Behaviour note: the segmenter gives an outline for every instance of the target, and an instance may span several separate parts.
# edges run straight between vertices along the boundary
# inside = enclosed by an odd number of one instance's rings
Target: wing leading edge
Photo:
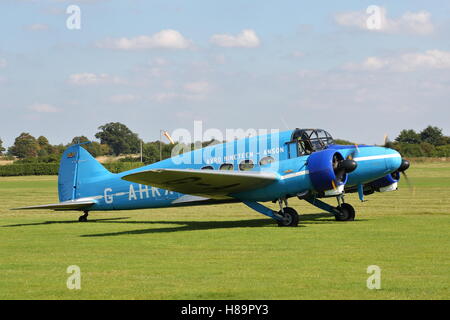
[[[257,189],[271,184],[279,179],[277,173],[267,172],[248,172],[203,170],[191,169],[153,169],[130,174],[121,178],[123,179],[132,182],[156,187],[185,194],[197,195],[215,199],[222,199],[229,198],[231,194]]]

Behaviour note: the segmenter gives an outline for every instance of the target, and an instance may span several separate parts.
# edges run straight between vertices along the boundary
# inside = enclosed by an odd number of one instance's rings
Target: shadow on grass
[[[253,219],[249,220],[223,221],[116,221],[105,221],[105,223],[135,224],[174,225],[179,225],[181,226],[132,230],[99,234],[86,235],[82,235],[82,237],[102,237],[126,235],[133,235],[176,232],[183,231],[193,231],[219,229],[242,228],[259,228],[269,226],[276,226],[276,222],[270,219]],[[311,224],[338,223],[331,214],[323,213],[317,214],[308,214],[300,215],[299,227],[305,227],[306,224]]]
[[[33,223],[17,224],[0,226],[3,227],[14,227],[33,226],[45,225],[60,224],[65,224],[80,223],[79,221],[75,220],[71,221],[49,221]],[[117,218],[94,219],[88,221],[90,222],[105,222],[109,221],[118,220],[128,219],[130,217],[119,217]]]
[[[120,222],[108,221],[108,223],[117,223],[157,225],[177,225],[179,226],[133,230],[129,230],[120,232],[116,232],[88,235],[82,235],[82,237],[105,237],[109,236],[132,235],[176,232],[183,231],[194,231],[205,230],[220,229],[243,228],[261,228],[275,223],[271,220],[267,219],[254,219],[250,220],[222,221],[126,221]]]
[[[268,218],[262,219],[253,219],[229,221],[123,221],[130,217],[119,217],[117,218],[93,219],[82,223],[110,223],[125,224],[148,225],[178,225],[176,226],[123,231],[88,235],[83,235],[80,237],[102,237],[126,235],[132,235],[175,232],[184,231],[209,230],[216,229],[247,228],[256,228],[265,227],[271,225],[275,226],[276,222]],[[337,223],[332,215],[327,213],[319,213],[317,214],[300,214],[299,227],[304,227],[308,224],[320,224]],[[1,226],[4,227],[17,227],[60,224],[64,224],[81,223],[76,221],[47,221],[39,223],[20,224]]]

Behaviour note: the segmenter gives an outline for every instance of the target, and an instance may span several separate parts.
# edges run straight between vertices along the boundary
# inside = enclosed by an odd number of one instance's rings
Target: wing
[[[90,207],[94,204],[97,203],[93,200],[83,200],[79,201],[75,200],[70,200],[72,201],[67,201],[55,204],[51,204],[32,206],[16,208],[10,209],[13,210],[25,210],[40,209],[55,210],[59,211],[66,210],[81,210],[86,209]]]
[[[141,184],[154,186],[160,188],[185,194],[196,195],[216,199],[220,199],[229,198],[230,194],[252,190],[266,186],[278,180],[278,174],[269,172],[247,172],[207,170],[183,169],[153,169],[126,175],[121,179]]]

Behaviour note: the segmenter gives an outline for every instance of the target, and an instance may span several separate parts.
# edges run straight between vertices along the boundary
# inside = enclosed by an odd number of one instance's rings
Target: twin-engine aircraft
[[[279,226],[298,226],[299,220],[298,212],[287,204],[290,198],[296,197],[332,214],[338,222],[355,220],[355,209],[343,200],[346,193],[358,192],[360,200],[364,201],[364,196],[377,192],[395,191],[401,174],[409,168],[409,164],[397,151],[383,147],[363,145],[336,145],[329,133],[320,129],[298,129],[250,137],[191,151],[136,169],[116,174],[109,172],[79,144],[70,146],[63,154],[59,167],[58,187],[60,203],[27,207],[16,209],[35,209],[76,210],[85,212],[78,221],[86,222],[90,211],[123,210],[240,202],[252,209],[275,220]],[[274,211],[260,203],[269,201],[277,202],[280,210]],[[338,206],[332,206],[319,199],[335,196]]]

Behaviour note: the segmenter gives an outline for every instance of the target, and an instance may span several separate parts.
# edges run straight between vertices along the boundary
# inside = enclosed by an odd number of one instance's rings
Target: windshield
[[[325,149],[331,144],[333,144],[333,139],[331,135],[327,132],[321,129],[297,129],[293,135],[293,140],[298,140],[298,154],[301,155],[310,154],[313,152]]]

